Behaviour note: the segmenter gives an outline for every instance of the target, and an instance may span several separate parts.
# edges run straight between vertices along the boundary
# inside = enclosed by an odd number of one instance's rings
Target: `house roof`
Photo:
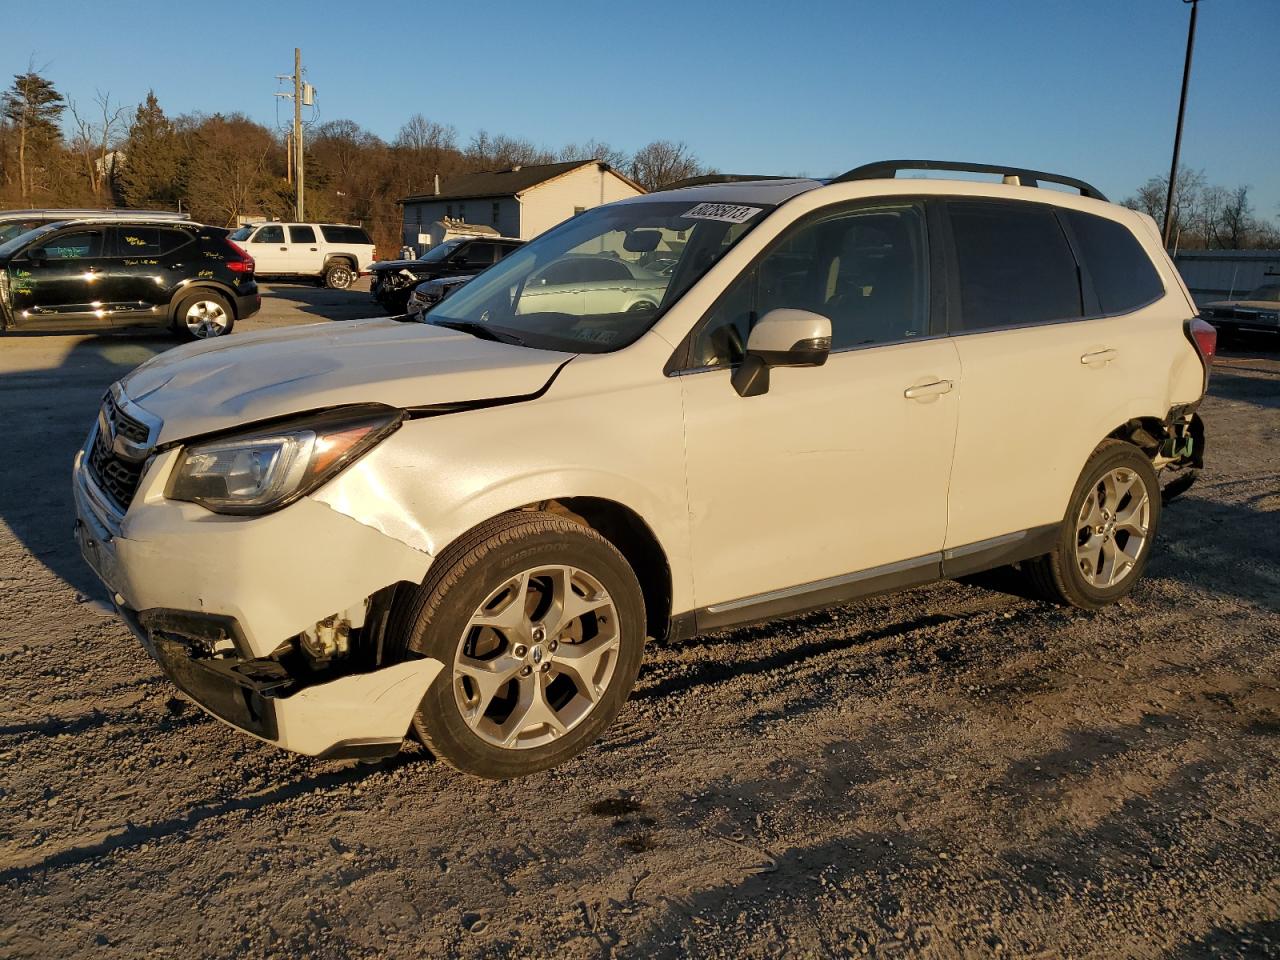
[[[602,169],[613,173],[642,192],[642,188],[600,160],[577,160],[550,164],[518,165],[503,170],[468,174],[451,178],[441,184],[441,192],[404,197],[398,203],[448,201],[495,197],[514,197],[572,171],[591,164],[598,164]]]

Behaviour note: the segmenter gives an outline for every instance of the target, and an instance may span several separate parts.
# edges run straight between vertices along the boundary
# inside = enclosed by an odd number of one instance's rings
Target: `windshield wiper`
[[[471,334],[481,339],[524,346],[524,340],[506,331],[499,331],[489,324],[476,321],[460,320],[427,320],[431,324]]]

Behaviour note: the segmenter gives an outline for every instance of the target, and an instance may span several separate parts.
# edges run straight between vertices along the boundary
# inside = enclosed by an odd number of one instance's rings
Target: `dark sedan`
[[[391,315],[406,313],[410,292],[422,281],[445,277],[476,274],[486,269],[523,244],[521,240],[493,237],[457,237],[440,243],[415,260],[377,261],[368,268],[373,275],[370,294]]]
[[[1228,334],[1241,330],[1253,330],[1273,332],[1280,332],[1280,283],[1267,283],[1253,290],[1242,299],[1215,302],[1205,305],[1202,312],[1204,317],[1222,332]]]

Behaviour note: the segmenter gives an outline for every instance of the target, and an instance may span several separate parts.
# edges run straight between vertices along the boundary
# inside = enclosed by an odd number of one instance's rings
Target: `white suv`
[[[1129,593],[1149,559],[1161,514],[1160,471],[1182,471],[1164,493],[1183,488],[1201,462],[1204,434],[1197,415],[1214,342],[1146,216],[1108,203],[1086,183],[1027,171],[915,161],[862,167],[832,181],[768,179],[675,189],[595,208],[565,223],[488,269],[416,323],[402,317],[270,331],[175,349],[144,364],[112,388],[74,468],[80,542],[124,618],[176,684],[214,715],[267,741],[315,756],[374,756],[396,751],[410,729],[441,759],[480,776],[510,777],[554,765],[588,746],[623,708],[648,643],[779,616],[1014,563],[1051,599],[1093,609]],[[617,259],[663,291],[644,307],[567,290],[552,299],[534,279],[583,256]],[[894,178],[899,169],[929,167],[1003,172],[1005,182]],[[1080,196],[1037,186],[1042,179],[1076,187]]]
[[[272,222],[246,224],[230,235],[231,239],[244,247],[254,258],[258,276],[308,277],[317,279],[331,289],[347,289],[361,274],[366,274],[375,258],[375,246],[365,230],[357,225],[311,223],[307,224]]]

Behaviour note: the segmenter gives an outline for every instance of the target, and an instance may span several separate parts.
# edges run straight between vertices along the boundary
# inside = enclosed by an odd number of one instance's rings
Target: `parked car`
[[[507,238],[486,237],[482,238],[454,237],[434,246],[416,260],[377,261],[370,267],[373,277],[371,284],[371,297],[391,315],[404,314],[407,310],[409,297],[413,288],[423,280],[452,276],[473,275],[489,267],[523,245],[523,241]]]
[[[1228,335],[1243,330],[1280,332],[1280,283],[1269,283],[1258,287],[1239,300],[1219,301],[1207,304],[1203,311],[1203,316],[1222,333]]]
[[[1215,343],[1147,216],[1109,203],[1088,183],[1027,170],[902,161],[858,168],[827,183],[804,179],[731,182],[651,194],[591,209],[551,230],[470,281],[415,324],[396,317],[264,332],[225,346],[191,345],[151,359],[112,387],[74,465],[80,546],[128,625],[177,685],[215,716],[262,739],[309,755],[370,757],[395,752],[411,729],[439,759],[483,777],[515,777],[565,761],[596,739],[624,706],[648,641],[674,640],[1010,564],[1054,601],[1093,610],[1131,592],[1152,554],[1165,495],[1172,497],[1204,462],[1204,430],[1198,415]],[[655,310],[623,311],[617,298],[548,301],[533,280],[590,255],[637,262],[679,238],[682,249]],[[1001,174],[1004,182],[894,178],[919,167]],[[1080,196],[1034,186],[1043,180],[1077,188]]]
[[[364,229],[358,225],[318,223],[287,223],[272,221],[244,225],[231,235],[232,240],[243,245],[256,261],[259,277],[313,278],[331,289],[346,289],[360,276],[367,273],[374,258],[374,244]]]
[[[520,302],[520,313],[583,312],[591,314],[608,314],[629,311],[655,311],[671,277],[653,272],[647,268],[609,255],[577,255],[563,257],[532,275],[524,288]]]
[[[411,317],[420,318],[424,313],[456,291],[472,279],[474,275],[460,275],[462,276],[444,277],[419,283],[410,294],[405,312]]]
[[[11,330],[69,330],[166,325],[181,336],[203,339],[230,333],[235,322],[257,313],[261,305],[251,256],[229,239],[227,230],[168,218],[93,217],[44,224],[0,245],[0,327]]]
[[[0,211],[0,243],[6,242],[23,233],[46,224],[81,218],[134,220],[141,218],[148,220],[163,220],[190,221],[188,214],[135,209],[45,208]]]

